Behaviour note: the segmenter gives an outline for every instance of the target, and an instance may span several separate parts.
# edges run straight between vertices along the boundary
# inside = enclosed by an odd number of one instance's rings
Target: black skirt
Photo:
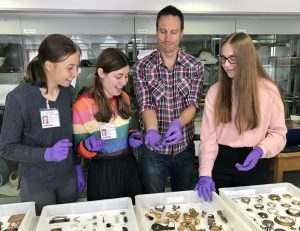
[[[228,187],[244,186],[265,184],[268,183],[269,173],[269,158],[264,158],[260,159],[254,168],[248,171],[238,171],[235,166],[236,162],[237,163],[243,164],[245,160],[248,155],[253,149],[252,147],[247,147],[235,148],[224,145],[219,144],[219,150],[218,155],[215,161],[214,166],[212,173],[212,177],[215,182],[216,187],[217,191],[219,188]]]
[[[109,156],[102,158],[96,157],[90,160],[88,171],[87,184],[87,201],[96,200],[107,199],[123,197],[131,197],[134,203],[134,197],[139,194],[143,194],[142,186],[141,181],[140,174],[136,159],[131,150],[130,152],[117,156]]]

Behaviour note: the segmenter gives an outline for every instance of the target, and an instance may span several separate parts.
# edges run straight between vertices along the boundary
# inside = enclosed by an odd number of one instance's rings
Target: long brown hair
[[[94,99],[99,110],[95,113],[95,117],[98,122],[108,122],[115,113],[114,112],[109,101],[104,92],[102,81],[98,74],[97,69],[102,68],[105,74],[107,74],[113,71],[119,70],[124,67],[129,66],[128,58],[121,50],[114,48],[107,48],[102,51],[99,56],[97,60],[96,66],[96,70],[93,81],[90,91]],[[121,95],[115,97],[116,101],[117,111],[121,118],[126,119],[130,118],[131,114],[131,110],[130,107],[129,102],[127,102],[123,94],[119,94]]]
[[[265,71],[261,64],[257,55],[256,50],[251,38],[246,34],[241,32],[237,32],[229,35],[222,44],[222,46],[227,43],[231,44],[233,48],[237,63],[236,64],[236,74],[234,79],[228,77],[227,73],[222,66],[221,61],[219,67],[219,89],[218,89],[215,107],[215,124],[231,122],[233,119],[239,133],[240,134],[247,130],[256,128],[260,123],[260,112],[258,92],[258,79],[263,78],[273,82],[269,75]],[[232,116],[232,96],[233,92],[238,102],[235,118],[231,118]],[[232,85],[234,80],[234,86]]]
[[[63,35],[59,34],[51,34],[46,37],[41,43],[38,50],[38,55],[31,60],[27,67],[26,74],[24,78],[24,82],[30,82],[34,83],[41,88],[46,88],[48,91],[47,81],[47,77],[43,67],[45,62],[49,61],[53,63],[58,63],[63,61],[69,57],[77,52],[81,53],[79,46],[74,43],[71,39]]]

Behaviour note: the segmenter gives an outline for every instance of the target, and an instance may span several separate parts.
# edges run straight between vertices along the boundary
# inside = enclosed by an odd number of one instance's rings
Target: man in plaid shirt
[[[167,6],[158,13],[156,21],[156,32],[159,48],[147,56],[138,61],[133,67],[135,92],[141,110],[142,120],[142,126],[145,132],[142,156],[143,178],[144,189],[146,193],[151,193],[164,192],[167,173],[169,170],[172,191],[179,191],[192,189],[192,180],[195,162],[194,133],[194,118],[199,107],[199,102],[203,84],[203,76],[204,68],[200,61],[179,49],[179,45],[183,36],[184,22],[184,18],[182,12],[174,6]]]

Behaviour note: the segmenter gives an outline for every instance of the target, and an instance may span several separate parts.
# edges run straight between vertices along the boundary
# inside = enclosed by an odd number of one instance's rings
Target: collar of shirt
[[[181,50],[179,50],[177,56],[175,65],[178,64],[183,66],[187,68],[190,67],[190,59],[185,55],[184,54]],[[157,66],[163,66],[164,64],[163,60],[161,56],[161,54],[158,48],[156,51],[156,62]]]

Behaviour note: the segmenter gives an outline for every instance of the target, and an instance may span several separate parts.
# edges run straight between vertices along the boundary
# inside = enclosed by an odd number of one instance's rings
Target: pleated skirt
[[[131,197],[134,203],[134,197],[139,194],[143,194],[140,173],[135,156],[133,155],[132,151],[124,155],[108,158],[95,158],[91,159],[89,165],[88,169],[87,184],[87,201],[106,199],[116,198],[123,197]]]

